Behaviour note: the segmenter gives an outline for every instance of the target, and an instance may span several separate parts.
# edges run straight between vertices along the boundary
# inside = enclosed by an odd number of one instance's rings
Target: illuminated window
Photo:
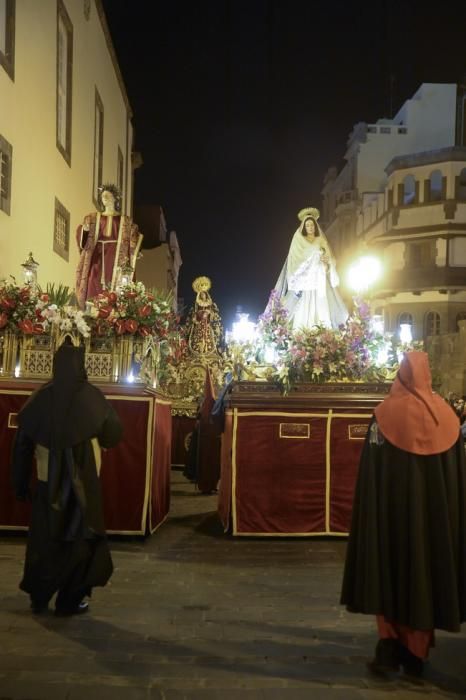
[[[104,113],[103,104],[97,89],[95,91],[95,108],[94,131],[94,157],[93,180],[93,196],[94,204],[99,208],[99,193],[98,189],[102,182],[103,158],[103,140],[104,118]]]
[[[11,182],[12,160],[12,146],[0,135],[0,209],[9,215],[10,214],[11,196]]]
[[[15,0],[0,0],[0,64],[4,69],[13,81],[14,78],[14,56],[15,34]]]
[[[59,0],[57,18],[57,69],[56,102],[56,140],[58,149],[69,165],[71,161],[71,121],[72,99],[72,70],[73,48],[73,28],[63,3]]]
[[[438,335],[440,332],[440,314],[436,312],[429,312],[425,314],[424,323],[424,336],[426,337],[434,335]]]
[[[68,211],[60,202],[56,197],[55,200],[54,230],[53,245],[53,250],[64,259],[67,261],[69,260],[69,242],[70,220],[70,215]]]

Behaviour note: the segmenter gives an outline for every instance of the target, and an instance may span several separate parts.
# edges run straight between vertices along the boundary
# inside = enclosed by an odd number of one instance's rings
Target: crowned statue
[[[335,259],[325,235],[318,223],[319,210],[313,207],[303,208],[298,214],[299,225],[293,236],[286,259],[274,289],[275,298],[279,298],[287,310],[294,329],[312,327],[317,325],[336,328],[348,318],[348,312],[338,290],[339,278],[336,269]]]
[[[188,338],[188,349],[191,354],[201,357],[203,356],[216,355],[219,353],[223,335],[223,329],[220,314],[217,304],[213,301],[209,291],[211,287],[211,282],[209,278],[204,276],[199,276],[193,281],[192,287],[196,294],[194,305],[190,311],[187,318]]]
[[[107,183],[99,187],[99,201],[101,211],[88,214],[77,230],[77,242],[80,253],[80,258],[76,273],[76,294],[79,306],[84,309],[86,300],[94,297],[104,290],[113,290],[118,286],[123,266],[130,264],[133,276],[143,237],[129,216],[121,214],[121,192],[115,185]]]

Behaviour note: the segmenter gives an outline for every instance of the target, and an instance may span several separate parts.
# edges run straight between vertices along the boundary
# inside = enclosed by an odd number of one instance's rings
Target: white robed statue
[[[348,318],[348,311],[338,291],[339,279],[336,269],[335,260],[327,240],[317,221],[320,214],[318,209],[310,207],[300,211],[297,216],[301,222],[292,239],[288,254],[274,290],[287,310],[294,329],[307,328],[318,325],[336,328]]]

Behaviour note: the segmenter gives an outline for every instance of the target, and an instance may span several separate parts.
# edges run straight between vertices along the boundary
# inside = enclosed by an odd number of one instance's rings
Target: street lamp
[[[377,257],[369,255],[364,255],[350,266],[347,272],[347,284],[352,290],[359,294],[365,293],[380,277],[382,273],[382,266],[380,261]]]

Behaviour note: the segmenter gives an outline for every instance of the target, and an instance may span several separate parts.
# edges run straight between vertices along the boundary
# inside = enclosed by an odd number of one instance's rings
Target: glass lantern
[[[25,285],[29,285],[30,287],[35,289],[37,285],[37,270],[39,263],[33,259],[33,256],[31,251],[26,261],[21,265],[23,269],[23,280]]]

